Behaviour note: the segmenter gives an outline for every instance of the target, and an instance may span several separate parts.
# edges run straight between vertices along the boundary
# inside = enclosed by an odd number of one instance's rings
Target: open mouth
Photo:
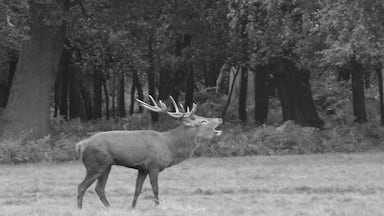
[[[222,130],[220,130],[216,129],[222,124],[218,123],[220,124],[217,124],[215,128],[213,128],[213,130],[215,134],[215,136],[219,136],[222,135]]]

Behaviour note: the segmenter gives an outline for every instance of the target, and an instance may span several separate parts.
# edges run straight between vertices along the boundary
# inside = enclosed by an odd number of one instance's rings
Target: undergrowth
[[[333,92],[341,90],[332,85],[330,96],[327,92],[314,95],[320,115],[327,125],[324,129],[300,126],[291,121],[281,122],[281,110],[277,100],[270,99],[271,107],[266,125],[256,126],[252,123],[234,123],[227,122],[219,128],[224,131],[222,136],[201,143],[200,147],[195,152],[195,156],[221,157],[230,156],[263,155],[303,154],[320,153],[347,152],[361,152],[373,149],[379,149],[384,140],[384,129],[379,123],[377,114],[377,107],[371,97],[367,97],[367,111],[370,122],[363,124],[354,124],[352,112],[348,98],[343,98]],[[149,112],[142,114],[136,114],[127,118],[84,122],[77,119],[66,122],[61,119],[51,119],[51,134],[38,140],[28,140],[22,137],[11,140],[0,140],[0,163],[17,163],[47,161],[61,161],[74,160],[74,145],[79,141],[101,131],[118,130],[139,130],[148,129],[163,131],[176,127],[180,123],[166,115],[160,115],[158,123],[151,123]],[[195,100],[200,104],[196,114],[207,117],[215,117],[220,116],[224,99],[214,93],[196,94]],[[335,112],[328,114],[330,110]]]
[[[292,121],[288,121],[278,127],[274,126],[265,126],[256,127],[249,125],[234,124],[226,123],[220,129],[224,131],[222,136],[209,141],[202,142],[200,146],[195,152],[195,156],[219,157],[232,156],[265,155],[303,154],[318,153],[351,152],[362,152],[374,148],[384,141],[384,128],[375,123],[343,125],[321,130],[309,127],[302,127],[293,123]],[[37,140],[26,140],[22,138],[15,140],[2,140],[0,147],[0,163],[16,163],[50,161],[63,161],[74,160],[74,145],[79,141],[99,131],[113,130],[152,129],[162,131],[176,126],[179,122],[166,119],[152,125],[137,116],[120,122],[110,121],[101,121],[96,123],[84,123],[77,121],[65,122],[55,125],[52,134]]]

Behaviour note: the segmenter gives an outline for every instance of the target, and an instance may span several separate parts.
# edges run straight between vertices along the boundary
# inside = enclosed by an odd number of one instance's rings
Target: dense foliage
[[[168,118],[151,113],[151,117],[141,111],[135,102],[135,97],[146,98],[150,93],[158,99],[166,100],[170,96],[190,107],[194,100],[201,108],[201,113],[207,116],[223,116],[228,123],[226,127],[228,135],[200,153],[207,155],[231,155],[320,152],[339,151],[359,151],[382,141],[380,121],[384,123],[383,86],[384,36],[384,3],[379,0],[336,0],[307,1],[303,0],[149,0],[145,1],[67,0],[63,1],[49,0],[14,1],[0,0],[0,105],[2,141],[0,158],[14,158],[10,152],[33,152],[28,150],[35,147],[62,149],[56,146],[66,146],[67,155],[71,155],[69,146],[89,132],[97,130],[123,129],[152,128],[166,129]],[[319,129],[305,135],[301,135],[302,128],[296,125],[291,134],[276,132],[279,125],[287,121]],[[42,41],[48,41],[53,28],[66,28],[60,36],[64,38],[63,43],[52,43],[47,49]],[[33,100],[24,99],[38,94],[42,95],[40,106],[31,106]],[[47,84],[43,95],[29,86],[40,86],[39,82]],[[40,51],[45,48],[53,53],[46,58]],[[14,116],[20,116],[32,125],[27,124]],[[242,138],[232,139],[234,134],[241,134]],[[33,74],[32,78],[24,79],[25,74]],[[9,142],[15,134],[18,139]],[[31,62],[31,57],[38,57]]]

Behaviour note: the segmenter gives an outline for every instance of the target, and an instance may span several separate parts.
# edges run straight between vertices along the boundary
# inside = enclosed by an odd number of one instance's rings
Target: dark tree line
[[[267,122],[271,99],[280,101],[283,120],[294,120],[297,124],[322,127],[325,122],[318,115],[319,108],[313,98],[313,82],[349,82],[351,90],[351,104],[356,123],[368,122],[364,88],[378,88],[382,119],[384,119],[382,77],[383,37],[380,33],[384,28],[384,6],[378,1],[365,2],[361,0],[354,0],[350,2],[325,0],[320,2],[294,1],[222,1],[214,0],[178,1],[152,0],[148,2],[132,1],[70,1],[32,1],[16,2],[0,1],[9,19],[1,21],[0,37],[5,41],[0,46],[14,51],[0,53],[1,66],[0,105],[5,108],[3,115],[7,122],[3,129],[3,135],[30,133],[37,137],[48,133],[50,116],[60,117],[67,121],[78,117],[83,121],[126,117],[142,110],[135,102],[136,97],[147,100],[150,94],[157,100],[167,100],[171,95],[178,103],[184,101],[184,107],[191,107],[196,92],[204,89],[217,88],[217,92],[224,94],[227,101],[222,104],[222,115],[231,118],[225,112],[233,112],[239,121],[263,124]],[[158,121],[158,113],[151,113],[152,121]],[[333,74],[334,80],[329,81],[324,74]]]

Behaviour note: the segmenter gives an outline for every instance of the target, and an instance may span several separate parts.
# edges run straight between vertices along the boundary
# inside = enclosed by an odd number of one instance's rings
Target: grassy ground
[[[367,153],[365,154],[344,154],[326,155],[251,157],[225,158],[201,158],[191,159],[179,165],[169,168],[160,174],[160,206],[155,207],[152,200],[152,193],[148,179],[144,184],[144,188],[135,210],[129,208],[133,195],[136,171],[120,167],[113,167],[107,187],[107,196],[112,206],[108,209],[103,207],[94,191],[94,186],[85,194],[83,210],[76,209],[76,192],[78,183],[82,180],[85,170],[79,162],[52,164],[0,165],[0,215],[53,215],[57,216],[86,215],[265,215],[269,216],[288,215],[322,215],[354,215],[358,216],[369,215],[384,215],[384,153]]]

